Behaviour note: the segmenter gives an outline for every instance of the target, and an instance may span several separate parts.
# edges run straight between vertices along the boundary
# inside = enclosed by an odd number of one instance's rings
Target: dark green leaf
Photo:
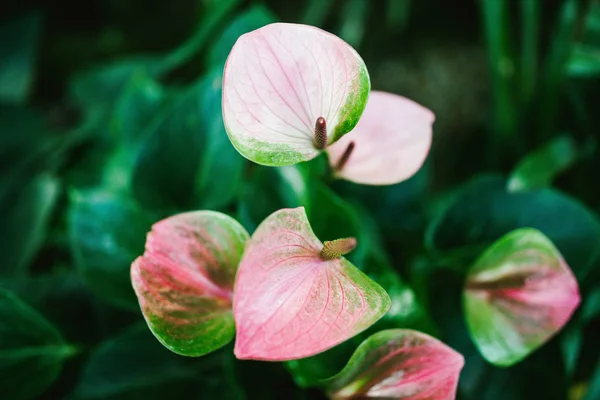
[[[58,377],[65,359],[74,354],[75,349],[65,343],[59,332],[40,314],[7,290],[0,289],[0,376],[0,391],[2,398],[8,400],[31,399],[38,395]]]
[[[482,176],[470,181],[459,190],[443,212],[429,226],[426,239],[428,247],[443,250],[448,250],[478,245],[481,250],[508,232],[521,227],[533,227],[544,233],[557,247],[580,280],[589,272],[589,267],[597,255],[600,241],[600,223],[597,217],[576,200],[559,191],[551,189],[544,189],[520,193],[510,193],[506,191],[506,182],[504,178],[496,176]]]
[[[157,399],[193,397],[194,398],[216,398],[233,399],[242,398],[234,382],[230,382],[224,370],[224,360],[232,355],[221,352],[198,359],[182,357],[172,353],[157,342],[145,324],[136,324],[102,343],[94,350],[84,367],[80,381],[69,399],[105,399],[110,400],[140,398],[151,400]]]
[[[57,165],[62,153],[67,147],[67,138],[62,138],[49,129],[46,123],[41,115],[25,107],[21,106],[0,103],[0,126],[2,130],[0,137],[0,176],[2,184],[0,186],[0,203],[7,201],[8,197],[12,197],[9,202],[13,202],[17,192],[21,191],[25,182],[30,180],[39,173],[53,168]]]
[[[246,11],[242,13],[234,19],[224,31],[216,42],[212,47],[208,55],[208,59],[209,65],[222,68],[234,44],[241,35],[259,28],[266,25],[277,21],[276,17],[271,11],[261,4],[254,4]]]
[[[115,105],[111,118],[111,132],[115,139],[123,146],[136,146],[140,140],[143,140],[143,134],[147,132],[148,125],[156,116],[161,107],[164,103],[166,96],[165,92],[162,86],[148,75],[142,71],[137,71],[131,78],[119,97]]]
[[[60,191],[59,181],[51,175],[43,174],[28,181],[20,182],[23,186],[15,193],[13,198],[8,198],[2,203],[2,219],[3,223],[0,229],[0,241],[4,258],[3,266],[0,270],[0,274],[8,275],[23,274],[43,243],[45,239],[50,218]]]
[[[183,209],[193,207],[192,195],[200,158],[205,144],[207,128],[202,118],[204,90],[205,85],[202,81],[192,86],[179,96],[150,126],[147,132],[143,134],[146,139],[141,148],[135,164],[133,175],[133,190],[136,196],[144,206],[160,210],[167,209]]]
[[[587,391],[582,400],[597,400],[600,396],[600,359],[599,359],[593,373],[588,388],[587,386]]]
[[[574,47],[567,66],[567,74],[572,77],[593,77],[600,74],[600,47],[595,47],[579,44]]]
[[[75,76],[70,85],[70,91],[72,99],[79,105],[82,106],[88,110],[90,118],[104,119],[128,83],[135,74],[144,74],[153,77],[160,75],[163,61],[162,57],[155,56],[153,57],[140,57],[121,60],[107,65],[99,66]]]
[[[138,304],[130,280],[130,266],[136,257],[143,253],[146,235],[157,218],[143,210],[128,197],[100,189],[81,191],[73,191],[70,195],[70,207],[68,217],[68,227],[71,250],[77,269],[91,289],[106,300],[122,307],[138,310]]]
[[[15,103],[23,103],[29,95],[35,76],[36,58],[41,22],[41,16],[36,12],[10,20],[0,26],[0,100]]]
[[[570,167],[577,159],[578,153],[576,144],[572,138],[568,136],[560,136],[540,147],[528,155],[517,164],[508,181],[507,188],[509,192],[519,192],[551,186],[553,179],[559,174]]]
[[[229,204],[238,193],[242,182],[242,174],[246,161],[233,146],[226,133],[222,117],[221,108],[222,68],[217,68],[207,75],[203,82],[201,113],[203,124],[201,129],[205,131],[206,140],[202,154],[198,176],[196,182],[196,190],[197,204],[206,209],[219,209]]]

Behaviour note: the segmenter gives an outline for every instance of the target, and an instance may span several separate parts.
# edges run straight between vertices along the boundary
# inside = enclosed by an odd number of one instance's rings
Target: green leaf
[[[130,282],[130,266],[137,256],[143,253],[145,237],[156,217],[143,210],[133,201],[125,196],[100,189],[70,192],[70,202],[68,214],[68,228],[71,250],[77,269],[87,284],[95,293],[113,304],[130,309],[138,309],[138,304]]]
[[[205,77],[202,84],[202,98],[201,113],[206,139],[200,162],[199,171],[196,181],[195,192],[198,204],[204,209],[221,209],[231,203],[238,193],[241,187],[243,170],[247,162],[232,146],[225,130],[221,113],[222,83],[222,68],[217,68]]]
[[[249,235],[236,220],[220,212],[202,210],[177,214],[155,223],[147,237],[144,255],[135,260],[131,268],[131,280],[145,318],[152,332],[165,347],[178,354],[197,357],[214,351],[230,342],[235,334],[235,326],[232,310],[233,288],[237,270]]]
[[[506,182],[504,178],[496,176],[481,176],[468,182],[456,192],[454,197],[439,216],[428,227],[426,242],[429,248],[448,251],[475,246],[481,250],[505,234],[517,228],[526,227],[536,228],[545,234],[557,247],[580,280],[589,273],[589,267],[597,255],[600,238],[600,223],[595,215],[576,200],[559,191],[551,189],[534,190],[523,193],[510,193],[506,191]]]
[[[201,19],[195,32],[189,39],[174,50],[166,54],[158,55],[141,55],[133,56],[103,65],[94,67],[80,73],[70,82],[69,93],[72,100],[77,104],[84,107],[87,113],[87,123],[92,127],[103,127],[103,123],[118,97],[132,77],[137,73],[142,73],[154,78],[159,78],[185,63],[197,53],[202,48],[218,26],[238,4],[240,0],[223,0],[210,12],[204,14],[205,18]]]
[[[222,68],[234,44],[241,35],[277,21],[277,17],[267,8],[261,4],[253,4],[248,10],[238,15],[228,26],[222,33],[219,38],[212,46],[208,54],[208,61],[209,65]]]
[[[161,107],[164,103],[167,96],[164,89],[158,82],[142,71],[137,71],[131,78],[117,100],[111,118],[111,132],[115,139],[123,146],[136,146],[143,139],[143,135],[147,132],[147,127],[156,116]]]
[[[508,181],[507,188],[509,192],[521,192],[534,189],[538,189],[550,186],[553,180],[556,176],[570,167],[577,159],[578,154],[576,142],[569,136],[560,136],[545,144],[529,154],[517,164]]]
[[[150,126],[144,135],[146,139],[141,148],[135,163],[133,174],[133,191],[138,199],[144,206],[159,210],[164,210],[192,208],[192,194],[200,159],[206,140],[206,128],[202,117],[204,89],[205,82],[201,81],[188,89],[177,98]]]
[[[466,320],[473,341],[485,359],[498,366],[509,366],[519,362],[543,345],[567,323],[580,302],[580,296],[577,281],[559,253],[550,240],[536,229],[522,228],[509,233],[493,244],[471,267],[467,275],[463,297]]]
[[[24,103],[28,98],[35,76],[36,56],[41,25],[41,15],[37,13],[31,13],[3,23],[0,27],[0,100],[15,103]]]
[[[589,386],[588,385],[587,391],[582,400],[594,400],[600,397],[600,359],[599,359],[594,369]]]
[[[0,103],[0,125],[2,129],[2,134],[0,138],[0,188],[0,203],[7,201],[12,203],[18,192],[22,190],[24,183],[40,173],[44,172],[57,166],[64,151],[68,148],[69,140],[53,132],[48,126],[42,115],[35,112],[23,106]]]
[[[110,400],[140,398],[151,400],[158,400],[168,398],[184,398],[192,395],[198,398],[216,398],[233,399],[242,398],[234,382],[230,382],[224,370],[224,359],[232,355],[219,353],[199,359],[191,359],[173,354],[158,343],[144,324],[136,324],[103,342],[92,352],[85,365],[79,382],[69,399],[74,400],[103,399]]]
[[[91,340],[95,341],[100,336],[105,333],[105,329],[97,324],[100,320],[95,313],[100,307],[96,299],[84,285],[79,275],[73,269],[63,270],[58,267],[51,273],[38,273],[23,277],[4,278],[0,279],[0,287],[7,289],[37,310],[42,314],[61,331],[63,335],[73,342],[87,342]],[[116,324],[122,323],[122,321],[115,320]],[[110,308],[107,304],[105,309]],[[85,320],[85,324],[80,323]]]
[[[573,48],[567,67],[567,74],[571,77],[585,77],[587,78],[597,76],[600,72],[600,47],[594,47],[582,44],[576,44]]]
[[[13,400],[28,399],[33,399],[42,392],[59,376],[64,360],[73,355],[75,351],[73,347],[66,344],[58,331],[40,314],[7,290],[0,289],[0,374],[2,378],[0,382],[0,392],[4,398]]]
[[[514,61],[510,52],[509,45],[510,41],[509,32],[511,32],[509,14],[509,2],[505,0],[483,0],[480,4],[485,31],[486,46],[488,54],[488,60],[491,73],[494,103],[494,127],[497,138],[514,138],[517,113],[515,109],[514,92],[512,88],[514,79]]]
[[[22,182],[22,186],[12,199],[8,199],[2,203],[2,217],[3,223],[0,229],[0,241],[4,258],[3,265],[0,269],[0,274],[9,275],[19,275],[24,274],[37,252],[44,242],[52,213],[60,192],[60,183],[55,177],[48,174],[42,174],[28,181]]]
[[[144,74],[153,77],[159,76],[162,71],[163,57],[155,56],[138,57],[117,61],[106,65],[98,66],[78,74],[71,80],[69,89],[72,100],[87,111],[87,117],[95,123],[101,123],[105,119],[125,87],[135,74]]]

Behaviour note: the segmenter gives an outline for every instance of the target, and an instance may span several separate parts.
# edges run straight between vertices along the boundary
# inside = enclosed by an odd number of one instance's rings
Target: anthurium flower
[[[274,23],[240,36],[228,56],[223,77],[223,117],[227,133],[233,145],[243,156],[257,163],[272,166],[290,165],[316,157],[324,148],[333,143],[355,127],[366,105],[370,87],[370,79],[364,62],[352,47],[334,35],[312,26],[284,23]]]
[[[342,257],[353,249],[356,244],[355,238],[347,238],[321,243],[312,230],[303,207],[279,210],[265,219],[256,230],[248,244],[239,268],[236,280],[233,306],[237,332],[234,351],[237,358],[278,361],[302,358],[322,352],[346,340],[367,328],[387,312],[391,304],[389,296],[381,287]]]
[[[559,252],[548,238],[538,230],[530,228],[522,228],[507,234],[492,245],[471,267],[467,277],[463,297],[467,324],[473,340],[483,356],[491,363],[501,366],[510,366],[521,360],[541,346],[562,328],[568,321],[580,302],[580,296],[576,278]]]
[[[409,99],[394,94],[372,90],[365,111],[355,129],[327,148],[330,164],[336,176],[359,184],[383,185],[399,183],[413,176],[422,166],[430,149],[432,138],[432,127],[435,117],[431,111]]]
[[[440,341],[426,334],[412,330],[395,329],[381,331],[367,338],[357,349],[341,372],[329,380],[328,385],[330,398],[337,400],[346,399],[372,399],[437,400],[454,400],[460,373],[464,365],[464,357]]]
[[[144,317],[151,331],[164,346],[176,353],[188,356],[200,356],[215,350],[231,341],[235,332],[234,320],[232,312],[232,294],[236,271],[249,235],[240,224],[229,216],[214,211],[196,211],[176,215],[155,223],[147,238],[145,252],[132,263],[131,278]]]

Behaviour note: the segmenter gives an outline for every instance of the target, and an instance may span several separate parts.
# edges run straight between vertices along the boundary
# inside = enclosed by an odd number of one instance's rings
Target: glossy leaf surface
[[[279,361],[307,357],[324,351],[348,339],[369,327],[386,313],[390,306],[390,298],[384,290],[344,258],[323,261],[319,255],[323,247],[312,231],[303,207],[293,209],[283,209],[272,214],[258,227],[248,245],[240,266],[235,288],[234,309],[237,331],[235,353],[238,358]]]
[[[384,185],[398,183],[409,178],[417,172],[424,162],[432,143],[432,127],[435,117],[431,111],[409,99],[394,94],[372,90],[364,113],[355,129],[327,149],[330,163],[338,177],[361,184]],[[355,146],[341,167],[340,163],[351,142]]]
[[[289,165],[315,158],[321,152],[315,146],[315,125],[318,118],[325,117],[328,133],[328,144],[333,143],[355,127],[366,105],[370,87],[369,76],[364,62],[353,48],[336,36],[317,28],[305,25],[282,23],[274,23],[243,35],[236,42],[227,59],[223,80],[223,117],[228,135],[236,149],[247,158],[259,164],[275,166]]]
[[[521,360],[540,347],[562,328],[568,321],[580,302],[579,288],[574,275],[550,240],[539,231],[529,228],[524,228],[509,233],[495,243],[477,260],[468,273],[463,296],[463,301],[467,323],[473,340],[483,356],[492,363],[502,366],[509,366]]]
[[[131,268],[131,279],[146,321],[157,339],[173,352],[189,356],[201,356],[227,344],[233,337],[235,331],[231,305],[232,291],[236,272],[248,235],[238,222],[224,214],[210,211],[198,211],[179,214],[156,223],[148,235],[144,255],[136,259]]]
[[[57,329],[40,314],[9,291],[0,288],[0,373],[2,377],[0,381],[0,394],[7,399],[29,399],[34,398],[47,388],[58,376],[66,359],[74,354],[75,349],[66,343]]]

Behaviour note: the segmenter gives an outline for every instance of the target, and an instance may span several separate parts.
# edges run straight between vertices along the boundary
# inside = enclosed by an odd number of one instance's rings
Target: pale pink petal
[[[232,292],[235,275],[248,235],[238,222],[224,214],[210,211],[199,211],[179,214],[156,223],[147,237],[145,254],[134,261],[131,268],[131,280],[145,319],[151,331],[163,345],[176,353],[189,356],[199,356],[215,350],[231,341],[235,333],[234,319],[232,313]]]
[[[331,399],[365,399],[374,398],[417,400],[450,400],[455,399],[459,376],[464,364],[463,356],[433,337],[416,331],[399,329],[381,331],[369,337],[359,346],[344,369],[327,383]]]
[[[237,358],[279,361],[303,358],[322,352],[346,340],[367,328],[380,318],[390,307],[389,297],[383,289],[342,257],[324,262],[319,255],[324,246],[312,232],[303,207],[277,211],[260,224],[248,244],[237,275],[233,302],[237,333],[234,352]]]
[[[464,294],[464,301],[467,324],[475,343],[485,358],[496,365],[509,366],[521,360],[541,346],[561,329],[568,321],[581,301],[576,278],[558,251],[547,237],[537,230],[530,228],[523,228],[511,232],[491,246],[472,267],[468,274]]]
[[[330,164],[335,171],[351,141],[354,142],[354,148],[343,167],[336,171],[336,175],[344,179],[361,184],[384,185],[398,183],[409,178],[419,170],[427,157],[432,141],[432,127],[435,117],[431,111],[408,99],[391,93],[372,91],[364,113],[355,129],[327,148]]]
[[[365,107],[370,87],[369,75],[363,61],[353,48],[336,36],[317,28],[305,25],[284,23],[274,23],[243,35],[237,41],[230,53],[225,68],[223,80],[223,116],[227,132],[232,143],[243,156],[259,164],[279,166],[289,165],[316,157],[319,153],[314,144],[314,132],[317,119],[324,116],[328,131],[328,143],[332,143],[355,126]]]

